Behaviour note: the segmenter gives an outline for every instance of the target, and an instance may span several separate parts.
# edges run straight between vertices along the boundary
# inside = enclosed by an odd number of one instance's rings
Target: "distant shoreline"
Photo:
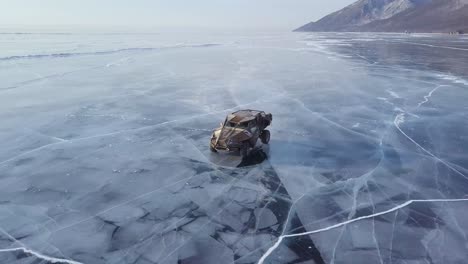
[[[350,33],[357,34],[364,33],[385,34],[405,34],[409,35],[416,34],[425,34],[444,35],[453,35],[457,36],[458,35],[462,36],[464,35],[468,35],[468,32],[461,33],[449,32],[415,32],[387,31],[310,31],[294,30],[290,32],[299,33],[341,33],[352,34]]]

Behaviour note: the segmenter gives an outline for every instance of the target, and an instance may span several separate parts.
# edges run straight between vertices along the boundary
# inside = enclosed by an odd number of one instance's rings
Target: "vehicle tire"
[[[248,142],[244,142],[240,150],[240,153],[241,157],[245,157],[248,156],[250,148],[250,144]]]
[[[272,119],[272,114],[267,114],[266,117],[265,124],[266,126],[264,127],[267,127],[271,125]]]
[[[216,153],[218,152],[216,149],[211,146],[211,145],[210,143],[210,148],[211,152]]]
[[[263,144],[269,144],[270,138],[271,135],[269,130],[264,130],[260,136],[261,140]]]

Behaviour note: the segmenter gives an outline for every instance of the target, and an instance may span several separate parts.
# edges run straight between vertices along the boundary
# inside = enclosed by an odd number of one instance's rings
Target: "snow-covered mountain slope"
[[[360,0],[350,5],[341,10],[327,16],[316,22],[310,23],[298,29],[300,31],[306,31],[339,30],[364,25],[377,20],[381,20],[389,18],[397,14],[407,10],[430,2],[432,0]]]
[[[387,19],[381,20],[377,20],[357,28],[357,31],[372,31],[395,32],[409,31],[412,32],[453,32],[458,31],[467,33],[468,29],[468,0],[434,0],[430,3],[418,8],[413,8],[397,14]]]
[[[316,22],[309,23],[296,30],[299,31],[404,31],[408,30],[429,32],[438,31],[454,31],[467,29],[468,13],[466,9],[468,5],[468,0],[360,0],[355,3],[325,17]]]

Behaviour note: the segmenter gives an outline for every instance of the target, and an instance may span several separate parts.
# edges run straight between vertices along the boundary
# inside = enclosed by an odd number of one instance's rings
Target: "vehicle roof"
[[[237,123],[241,123],[250,121],[254,119],[255,119],[258,114],[264,113],[263,111],[253,110],[247,109],[249,110],[241,110],[233,113],[229,115],[228,116],[227,118],[229,122]]]

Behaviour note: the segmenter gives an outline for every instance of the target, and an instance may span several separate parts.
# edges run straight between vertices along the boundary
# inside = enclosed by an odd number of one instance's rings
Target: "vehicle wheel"
[[[261,135],[260,137],[263,144],[269,144],[270,138],[270,131],[268,130],[264,130]]]
[[[248,142],[244,142],[242,148],[240,150],[240,154],[243,158],[244,157],[248,156],[250,148],[250,144]]]
[[[210,148],[211,152],[216,153],[217,153],[217,150],[210,145]]]

